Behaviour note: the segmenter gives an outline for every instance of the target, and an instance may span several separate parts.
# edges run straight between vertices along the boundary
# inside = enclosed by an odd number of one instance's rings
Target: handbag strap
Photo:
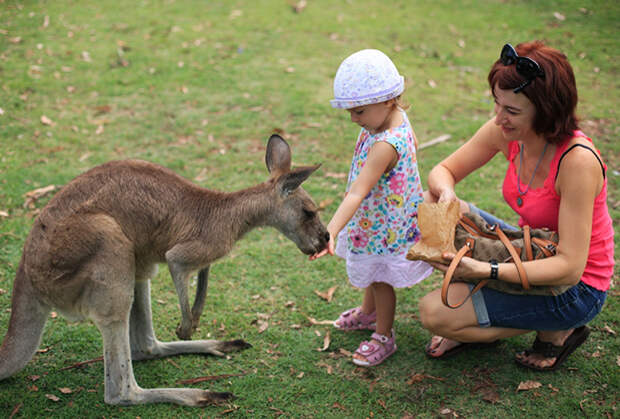
[[[535,237],[531,239],[535,245],[536,244],[544,256],[545,257],[551,257],[556,253],[557,243],[550,240]]]
[[[508,238],[498,225],[496,229],[499,238],[509,252],[517,268],[521,283],[522,287],[527,290],[530,286],[527,276],[519,255],[514,247]]]
[[[474,236],[478,236],[488,238],[494,239],[498,238],[495,235],[485,232],[472,220],[465,215],[462,215],[458,222],[458,224],[470,234]]]
[[[448,301],[448,290],[455,270],[462,259],[471,249],[470,243],[468,242],[460,249],[452,260],[444,277],[441,292],[441,298],[444,305],[450,308],[455,309],[463,305],[472,295],[483,287],[489,280],[483,280],[478,283],[462,301],[452,306]]]
[[[529,225],[524,225],[523,230],[524,246],[526,250],[526,257],[528,261],[534,260],[533,259],[533,254],[531,240],[531,234]]]
[[[481,280],[462,301],[456,304],[452,305],[448,302],[448,289],[455,271],[459,263],[466,254],[471,251],[473,247],[472,243],[468,241],[457,253],[450,263],[443,280],[441,292],[441,298],[444,305],[450,308],[455,309],[463,305],[474,293],[478,291],[488,283],[488,280]],[[520,278],[521,284],[524,289],[529,289],[530,285],[524,268],[518,253],[508,238],[498,225],[495,225],[495,230],[500,240],[508,250],[516,266]],[[528,230],[528,238],[529,236],[529,228]],[[531,254],[531,246],[530,251]]]

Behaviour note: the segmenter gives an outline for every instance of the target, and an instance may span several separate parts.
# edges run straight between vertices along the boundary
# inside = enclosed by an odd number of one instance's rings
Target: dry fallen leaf
[[[306,316],[309,321],[312,325],[333,325],[334,321],[332,320],[323,320],[319,321],[311,317],[307,316]]]
[[[616,335],[616,332],[607,325],[606,324],[603,328],[603,330],[609,334],[614,335]]]
[[[620,366],[620,355],[618,355],[617,358],[616,362],[617,366]]]
[[[52,401],[57,402],[60,400],[59,397],[56,396],[52,394],[46,394],[45,397]]]
[[[339,353],[343,355],[348,357],[352,357],[353,355],[353,353],[349,351],[342,348],[339,348]]]
[[[327,368],[325,369],[328,371],[326,371],[330,376],[333,372],[333,367],[330,365],[326,363],[321,361],[316,364],[316,366],[321,367]]]
[[[9,417],[9,419],[11,419],[16,416],[23,404],[23,403],[20,402],[15,405]]]
[[[40,120],[43,125],[51,126],[54,124],[52,120],[46,116],[44,115],[42,116],[41,116]]]
[[[328,331],[325,336],[323,342],[323,347],[321,348],[317,348],[318,351],[324,351],[328,349],[331,342],[331,339],[330,332]]]
[[[421,382],[427,379],[431,379],[441,381],[443,382],[447,380],[446,379],[441,377],[437,377],[430,375],[418,373],[414,373],[409,379],[407,382],[407,384],[411,385],[416,383]]]
[[[447,408],[443,408],[445,409],[440,410],[439,414],[440,416],[445,418],[454,417],[458,417],[458,415],[454,410]]]
[[[564,21],[565,20],[565,16],[562,14],[558,12],[554,12],[553,14],[556,19],[560,21]]]
[[[542,384],[541,383],[536,381],[528,380],[529,381],[521,382],[518,387],[516,391],[524,391],[538,388],[542,386]]]
[[[25,209],[26,208],[34,208],[34,203],[40,198],[52,192],[56,189],[56,185],[48,185],[48,186],[36,189],[28,192],[23,195],[26,199],[23,205]]]
[[[317,290],[314,290],[314,293],[328,302],[331,302],[334,293],[337,288],[337,286],[333,286],[326,292],[321,292]]]
[[[308,3],[304,0],[300,0],[300,1],[296,3],[293,7],[293,9],[295,12],[296,13],[300,13],[306,8],[307,4]]]
[[[334,408],[342,410],[346,410],[346,409],[342,404],[335,402],[334,402],[332,406],[332,408]]]
[[[66,394],[70,394],[74,391],[73,390],[69,388],[63,387],[58,389],[61,393]]]
[[[0,217],[8,217],[9,215],[8,211],[2,210],[0,210]]]
[[[269,323],[266,321],[262,320],[258,320],[257,322],[258,326],[258,333],[262,333],[269,327]]]
[[[484,384],[479,386],[476,390],[481,394],[483,400],[489,403],[493,404],[499,401],[499,394],[493,386],[489,386],[489,385]]]

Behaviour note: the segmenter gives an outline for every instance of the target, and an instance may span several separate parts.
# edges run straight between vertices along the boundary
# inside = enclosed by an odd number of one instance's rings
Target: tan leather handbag
[[[498,225],[490,226],[480,215],[468,213],[462,216],[456,225],[454,243],[458,250],[445,275],[442,286],[442,300],[445,305],[451,308],[459,307],[474,293],[486,286],[499,291],[512,294],[559,295],[569,289],[571,285],[555,286],[530,286],[522,261],[528,261],[545,258],[555,255],[559,238],[557,232],[546,229],[531,229],[528,225],[517,231],[502,231]],[[515,263],[522,284],[516,284],[498,280],[453,278],[454,272],[464,255],[482,261],[504,263]],[[463,281],[476,284],[468,296],[458,304],[448,304],[448,290],[450,283],[454,281]]]

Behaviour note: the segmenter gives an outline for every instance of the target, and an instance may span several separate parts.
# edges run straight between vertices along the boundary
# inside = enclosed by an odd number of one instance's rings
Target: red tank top
[[[561,156],[567,149],[569,142],[568,140],[558,146],[550,166],[549,174],[542,187],[528,190],[527,194],[523,196],[523,204],[520,208],[517,204],[518,190],[517,184],[518,180],[515,158],[519,151],[519,144],[516,140],[509,143],[509,164],[503,184],[503,194],[504,198],[511,208],[520,216],[519,226],[528,225],[533,228],[548,228],[557,232],[560,201],[561,197],[556,193],[555,182]],[[602,291],[607,291],[610,286],[614,263],[614,232],[612,222],[607,205],[607,178],[605,177],[603,186],[601,191],[595,199],[593,213],[592,232],[587,263],[581,279],[584,283]],[[574,135],[586,138],[592,144],[592,140],[580,131],[576,131]],[[521,183],[521,191],[525,190],[528,186]],[[605,172],[607,167],[603,165]]]

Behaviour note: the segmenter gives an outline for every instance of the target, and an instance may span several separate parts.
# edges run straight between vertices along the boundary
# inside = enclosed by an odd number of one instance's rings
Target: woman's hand
[[[328,254],[333,256],[335,254],[334,247],[334,242],[332,234],[330,232],[330,238],[326,248],[319,252],[314,254],[309,257],[309,260],[315,260],[319,258]]]
[[[490,264],[486,262],[482,262],[469,257],[463,257],[457,267],[454,273],[455,278],[485,279],[490,277]],[[446,263],[434,262],[429,262],[434,268],[446,273],[450,263],[456,255],[452,253],[444,253],[442,256]]]
[[[441,192],[441,193],[438,199],[438,202],[448,202],[457,201],[459,200],[456,195],[454,188],[444,188]]]

